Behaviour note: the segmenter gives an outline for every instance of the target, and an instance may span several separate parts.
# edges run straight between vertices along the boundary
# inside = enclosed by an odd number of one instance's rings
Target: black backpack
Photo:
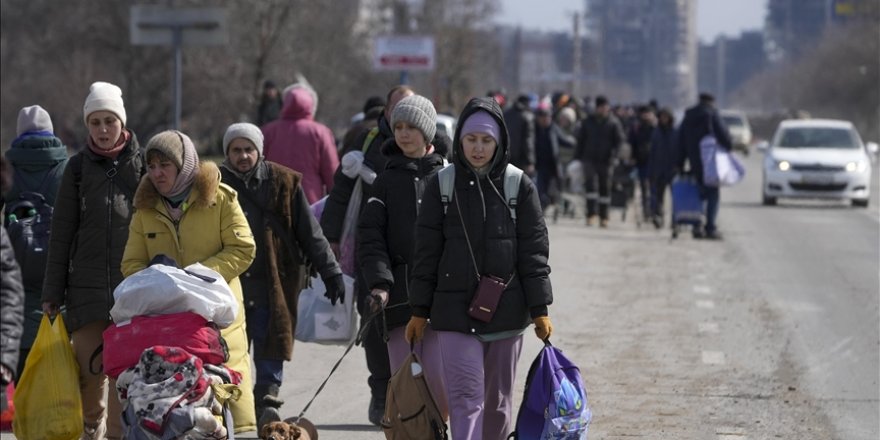
[[[53,207],[48,204],[44,196],[38,192],[21,192],[17,199],[9,201],[6,208],[7,218],[7,229],[15,254],[16,259],[21,267],[23,282],[26,291],[41,291],[47,262]]]

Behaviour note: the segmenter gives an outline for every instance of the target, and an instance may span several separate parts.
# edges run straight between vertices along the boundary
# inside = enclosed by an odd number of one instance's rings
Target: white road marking
[[[712,301],[708,300],[698,300],[697,302],[696,300],[696,305],[698,308],[709,309],[714,309],[715,305],[716,304]]]
[[[724,352],[714,351],[702,351],[702,363],[710,365],[722,365],[726,363],[725,356]]]
[[[737,427],[720,427],[716,429],[716,438],[719,440],[746,440],[747,438],[745,431],[745,429]]]
[[[698,328],[699,333],[719,333],[720,329],[719,328],[719,323],[710,322],[708,323],[699,323]]]
[[[712,290],[710,286],[700,285],[695,285],[693,288],[694,293],[701,294],[705,294],[707,295],[712,293]]]

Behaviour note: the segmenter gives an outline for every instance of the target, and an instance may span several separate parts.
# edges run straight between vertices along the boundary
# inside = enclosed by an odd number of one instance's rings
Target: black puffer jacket
[[[121,261],[129,233],[129,226],[133,213],[132,199],[145,168],[142,155],[135,134],[130,131],[131,138],[115,161],[95,154],[87,148],[71,158],[64,172],[57,196],[51,227],[50,244],[42,300],[67,306],[67,328],[71,333],[88,323],[110,319],[109,312],[114,303],[113,291],[122,280]],[[80,182],[76,183],[75,168],[81,168]]]
[[[597,114],[591,114],[582,124],[579,132],[578,141],[574,157],[582,161],[596,164],[609,165],[616,159],[619,151],[626,141],[626,137],[621,122],[612,114],[603,117]]]
[[[507,129],[498,104],[492,98],[474,98],[466,106],[459,119],[460,123],[453,140],[453,163],[456,168],[453,199],[445,214],[437,177],[428,181],[416,227],[414,263],[410,283],[410,301],[415,316],[429,317],[434,330],[482,334],[524,329],[529,323],[529,318],[547,315],[547,305],[552,304],[552,291],[549,276],[549,242],[537,192],[532,181],[523,174],[518,194],[517,221],[513,223],[503,195],[503,177],[509,158]],[[461,124],[473,113],[480,110],[488,111],[501,126],[501,138],[488,175],[479,178],[464,158],[460,137]],[[478,282],[460,217],[464,222],[479,272],[512,280],[504,292],[493,320],[489,324],[470,318],[467,311]]]
[[[361,215],[359,224],[357,253],[367,292],[375,287],[389,290],[389,300],[386,306],[386,325],[390,329],[405,325],[409,320],[411,312],[408,302],[408,274],[412,261],[415,225],[426,183],[443,165],[443,156],[433,153],[418,159],[408,158],[402,154],[392,138],[384,149],[392,153],[385,170],[374,183],[373,190]]]

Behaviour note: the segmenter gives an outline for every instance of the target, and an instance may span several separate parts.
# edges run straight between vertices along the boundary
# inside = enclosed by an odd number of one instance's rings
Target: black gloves
[[[337,301],[344,303],[345,287],[342,274],[339,274],[323,280],[326,288],[324,296],[330,300],[331,304],[335,306]]]

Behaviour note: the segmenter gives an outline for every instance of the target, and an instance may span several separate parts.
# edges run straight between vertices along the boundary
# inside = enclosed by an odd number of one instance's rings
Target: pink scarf
[[[87,144],[90,150],[96,154],[105,157],[112,159],[116,159],[119,154],[124,148],[131,138],[131,134],[125,129],[123,129],[119,138],[113,148],[106,150],[99,148],[95,143],[93,139],[89,135]]]

